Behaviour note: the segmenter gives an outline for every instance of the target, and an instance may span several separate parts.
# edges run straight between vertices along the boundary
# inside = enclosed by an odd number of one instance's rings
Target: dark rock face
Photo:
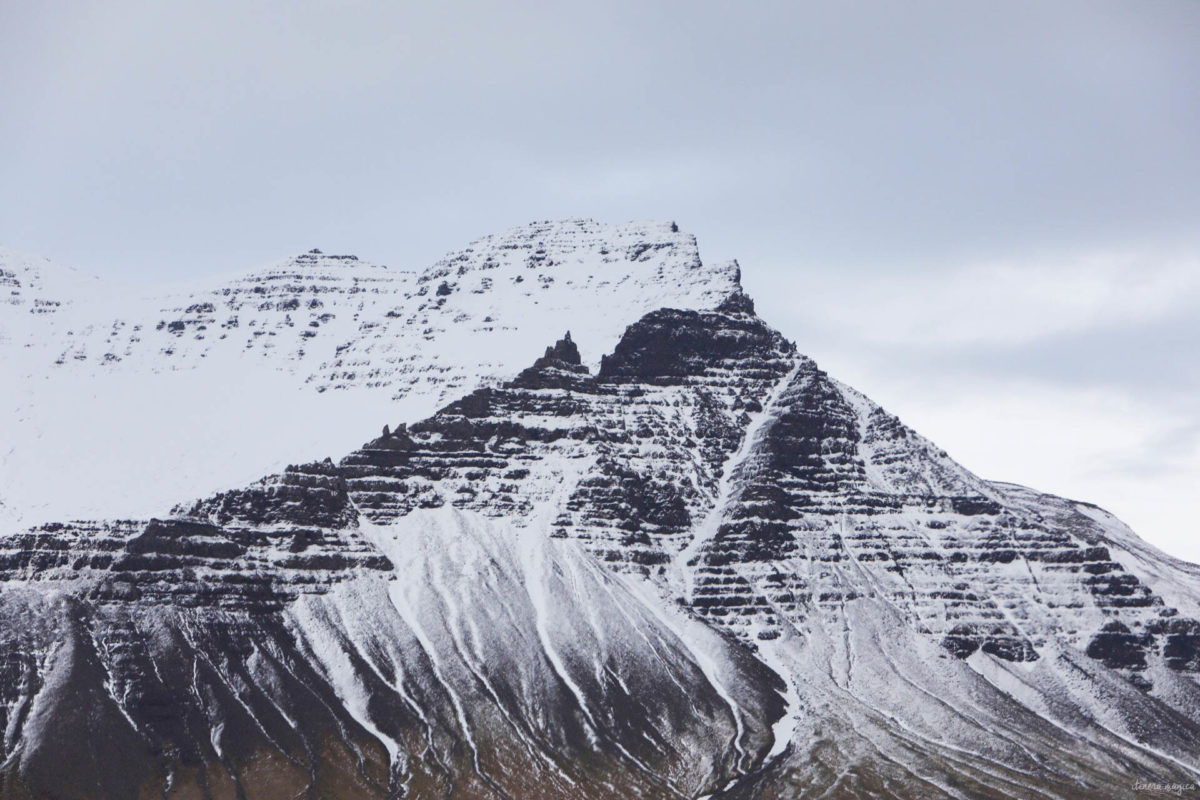
[[[534,363],[533,368],[538,369],[545,368],[549,366],[568,367],[580,367],[582,363],[578,348],[571,338],[569,330],[563,338],[547,349],[545,355]]]
[[[979,650],[1008,661],[1019,662],[1036,660],[1039,656],[1027,640],[1022,637],[1013,626],[1004,624],[986,626],[965,624],[956,626],[942,641],[942,645],[957,658],[966,659]]]
[[[665,309],[650,314],[630,327],[611,355],[603,358],[598,378],[603,381],[627,383],[667,384],[701,376],[732,372],[741,380],[778,378],[775,366],[780,355],[793,353],[793,348],[776,333],[751,314],[740,311],[714,313]]]
[[[544,355],[529,368],[521,372],[511,384],[514,388],[535,389],[569,389],[574,388],[586,390],[589,371],[582,365],[579,351],[569,332],[554,345],[547,348]]]
[[[135,523],[54,525],[41,527],[18,537],[4,537],[0,579],[54,582],[84,579],[94,581],[89,594],[101,600],[133,600],[168,603],[176,606],[276,610],[305,593],[324,593],[330,586],[364,571],[389,571],[392,565],[351,527],[353,515],[343,516],[344,527],[321,526],[328,509],[321,508],[322,489],[309,485],[311,493],[298,500],[294,489],[273,495],[262,488],[227,494],[193,507],[193,512],[212,510],[212,518],[224,518],[224,525],[194,516]],[[232,494],[237,494],[239,517],[230,516]],[[307,520],[298,516],[306,506],[314,512]]]
[[[188,507],[181,507],[174,510],[182,516],[210,519],[216,525],[242,524],[247,525],[284,524],[339,528],[349,527],[357,517],[350,504],[345,483],[332,461],[290,467],[282,475],[272,476],[244,489],[226,492]]]
[[[0,797],[171,795],[250,797],[262,786],[280,794],[319,797],[526,797],[534,775],[542,798],[779,797],[809,786],[840,796],[915,796],[928,786],[960,785],[980,798],[1047,785],[1057,797],[1077,786],[1108,797],[1112,763],[1127,764],[1136,776],[1189,763],[1179,749],[1200,731],[1200,713],[1169,709],[1165,696],[1200,705],[1200,623],[1141,573],[1117,533],[1076,504],[976,478],[887,412],[831,378],[753,314],[753,304],[739,291],[714,311],[657,310],[634,324],[592,375],[568,333],[513,380],[468,393],[425,420],[395,427],[340,460],[292,466],[247,487],[179,506],[167,520],[49,525],[0,537],[0,726],[5,732]],[[1089,739],[1046,721],[973,671],[983,661],[1002,670],[1107,671],[1121,679],[1120,713],[1143,727]],[[933,692],[905,659],[919,662],[971,707],[945,718],[961,729],[910,734],[878,721],[895,714],[870,707],[854,720],[840,716],[881,683]],[[896,755],[864,761],[850,750],[859,737],[916,761],[941,783],[916,781]],[[790,719],[796,726],[770,759],[773,727]],[[88,756],[76,770],[55,770],[63,754]],[[653,613],[632,585],[665,600]],[[433,295],[456,291],[449,276]],[[1171,722],[1153,731],[1154,713]]]
[[[1148,634],[1134,635],[1127,626],[1117,620],[1104,625],[1102,629],[1093,636],[1087,647],[1086,652],[1088,656],[1102,662],[1108,667],[1114,669],[1145,670],[1147,666],[1146,654],[1153,642]]]
[[[1162,642],[1162,653],[1167,667],[1176,670],[1200,673],[1200,622],[1193,619],[1179,618],[1169,618],[1157,622],[1149,627],[1149,633]]]

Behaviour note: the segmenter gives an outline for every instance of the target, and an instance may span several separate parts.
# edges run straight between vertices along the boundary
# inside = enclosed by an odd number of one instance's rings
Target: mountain
[[[419,324],[445,338],[438,373],[455,383],[436,412],[409,416],[402,388],[420,349],[406,317],[385,337],[368,328],[304,375],[356,417],[355,399],[376,390],[400,396],[371,439],[337,459],[316,456],[244,485],[204,494],[152,519],[38,524],[0,534],[1,797],[795,798],[1098,798],[1170,796],[1200,774],[1200,569],[1159,553],[1098,507],[979,478],[863,395],[833,379],[757,315],[731,267],[708,268],[690,257],[648,269],[630,250],[606,277],[609,296],[564,288],[556,312],[511,317],[524,339],[545,322],[540,352],[503,355],[458,315],[482,311],[465,305]],[[616,252],[621,229],[569,222],[530,228],[546,262],[571,263],[565,252]],[[449,306],[478,275],[449,258],[426,274],[424,302]],[[580,282],[578,270],[527,266],[536,249],[510,262],[515,268]],[[485,264],[494,245],[475,245],[465,260]],[[673,241],[691,242],[668,226],[643,227]],[[254,400],[284,407],[299,392]],[[486,242],[528,241],[519,231]]]
[[[537,224],[481,239],[420,273],[386,268],[348,256],[310,252],[208,284],[150,289],[110,285],[52,263],[0,252],[0,524],[25,525],[65,518],[164,514],[180,497],[232,488],[295,461],[350,451],[388,418],[420,419],[463,392],[510,377],[533,360],[545,344],[546,331],[576,330],[587,359],[597,362],[633,320],[658,307],[713,308],[737,282],[737,265],[703,265],[693,237],[664,222],[610,226],[579,220]]]

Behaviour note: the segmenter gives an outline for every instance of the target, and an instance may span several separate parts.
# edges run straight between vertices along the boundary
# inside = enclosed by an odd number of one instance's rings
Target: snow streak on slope
[[[296,510],[285,491],[268,498],[257,523],[242,520],[221,529],[182,519],[113,532],[115,560],[88,559],[89,566],[58,574],[48,569],[19,584],[0,573],[0,724],[6,735],[0,759],[0,797],[47,796],[127,797],[168,785],[207,797],[255,796],[256,789],[288,796],[462,798],[689,798],[727,784],[766,750],[778,704],[767,673],[735,645],[716,636],[683,638],[576,543],[517,531],[506,522],[451,508],[417,511],[401,526],[374,526],[341,516],[338,527],[313,528],[313,516],[287,523]],[[277,542],[273,567],[236,550],[240,542]],[[355,542],[372,544],[371,556],[354,561]],[[709,682],[719,674],[736,692]]]
[[[740,446],[725,462],[710,510],[694,528],[690,541],[672,558],[671,581],[676,584],[673,588],[691,602],[693,598],[694,587],[691,582],[694,572],[691,568],[701,551],[716,535],[732,500],[741,493],[747,459],[761,448],[760,434],[771,422],[777,400],[782,391],[794,378],[802,362],[798,362],[771,390],[761,410],[751,417],[745,429]]]

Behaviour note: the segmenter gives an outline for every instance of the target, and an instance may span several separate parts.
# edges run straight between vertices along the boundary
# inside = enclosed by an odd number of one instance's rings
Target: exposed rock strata
[[[568,334],[510,380],[469,391],[417,423],[387,420],[380,436],[340,459],[296,465],[242,488],[180,505],[165,519],[44,525],[0,535],[0,797],[262,796],[471,798],[782,797],[1122,797],[1142,783],[1185,783],[1200,771],[1200,570],[1158,554],[1097,508],[978,478],[865,397],[834,380],[754,315],[750,300],[737,289],[707,310],[661,308],[634,322],[604,358],[588,360]],[[425,282],[432,303],[463,290],[470,259],[433,272]],[[552,256],[532,250],[523,269],[548,269]]]

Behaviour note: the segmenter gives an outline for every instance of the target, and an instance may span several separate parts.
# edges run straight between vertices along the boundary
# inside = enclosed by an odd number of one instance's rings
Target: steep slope
[[[658,308],[631,323],[602,357],[574,328],[510,379],[466,392],[423,420],[406,424],[398,405],[379,436],[342,458],[297,465],[238,489],[181,504],[163,521],[48,524],[0,537],[0,699],[5,733],[0,796],[273,796],[593,798],[643,797],[1102,798],[1157,795],[1148,785],[1195,784],[1200,774],[1200,571],[1155,552],[1112,517],[1092,506],[980,479],[858,392],[834,380],[756,315],[735,283],[706,309]]]
[[[257,489],[253,501],[235,508],[221,499],[221,527],[192,518],[87,528],[50,526],[4,541],[1,576],[0,708],[6,733],[0,791],[2,797],[269,796],[372,797],[693,797],[725,785],[761,760],[771,742],[770,721],[781,714],[778,679],[738,647],[678,612],[649,606],[579,548],[540,535],[519,535],[506,523],[451,509],[414,511],[402,527],[378,527],[360,518],[334,466],[317,464],[295,469]]]
[[[158,290],[107,285],[47,262],[0,252],[0,290],[8,293],[0,314],[0,524],[11,527],[55,519],[162,513],[179,497],[236,486],[289,463],[347,451],[387,417],[419,419],[462,392],[512,377],[542,349],[546,331],[572,327],[586,336],[587,358],[598,361],[633,320],[660,306],[712,308],[737,284],[736,265],[702,265],[694,238],[665,222],[612,226],[577,220],[535,224],[479,240],[419,274],[390,269],[347,256],[308,253],[209,285],[173,286]]]

